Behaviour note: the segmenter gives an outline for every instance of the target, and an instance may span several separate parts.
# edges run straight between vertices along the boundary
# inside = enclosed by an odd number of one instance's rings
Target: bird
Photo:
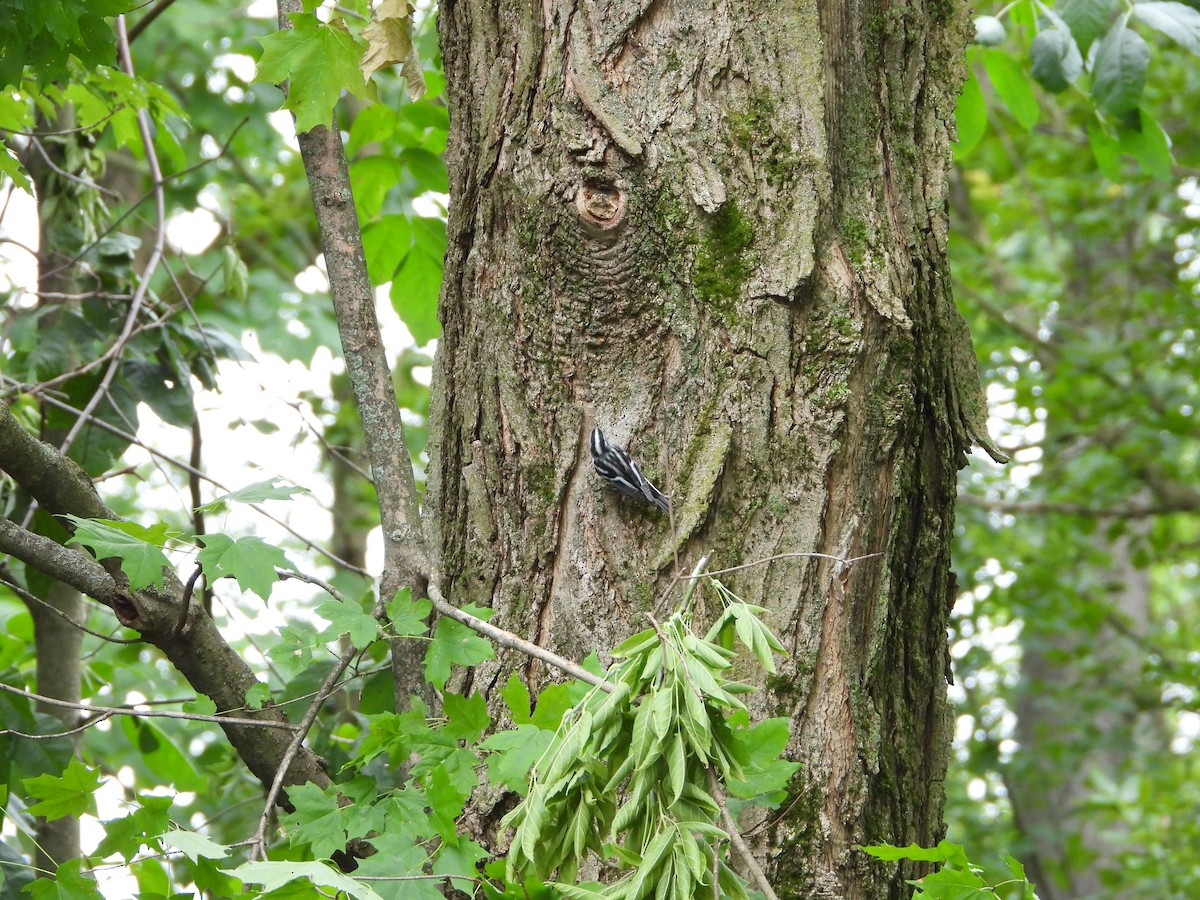
[[[669,515],[671,508],[670,500],[645,477],[625,450],[608,442],[600,428],[596,426],[592,431],[589,444],[593,464],[598,475],[612,488],[628,496],[653,504]]]

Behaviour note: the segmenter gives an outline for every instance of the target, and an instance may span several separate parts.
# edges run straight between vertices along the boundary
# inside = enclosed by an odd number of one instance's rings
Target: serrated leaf
[[[227,858],[230,854],[230,849],[223,845],[216,843],[206,836],[195,832],[179,829],[173,829],[163,834],[160,838],[160,842],[166,846],[176,849],[184,853],[192,862],[196,862],[202,857],[213,860]]]
[[[232,576],[243,590],[251,591],[267,601],[277,580],[276,567],[295,571],[281,549],[268,544],[258,537],[248,536],[235,539],[226,535],[213,533],[202,536],[205,546],[200,550],[197,558],[209,583],[226,576]]]
[[[0,174],[8,177],[19,189],[31,194],[34,192],[28,176],[19,162],[6,145],[0,148]]]
[[[440,690],[444,687],[454,665],[471,666],[495,657],[490,641],[478,635],[466,626],[452,619],[443,617],[438,620],[433,638],[426,653],[425,677]],[[490,617],[492,610],[469,606],[463,610],[480,618]]]
[[[269,861],[256,861],[243,864],[233,869],[223,870],[228,874],[244,882],[263,885],[264,891],[272,891],[298,879],[306,881],[321,887],[332,887],[360,900],[382,900],[379,894],[367,885],[357,881],[321,862]]]
[[[89,874],[85,875],[82,870],[83,859],[71,859],[59,865],[53,880],[46,878],[39,878],[28,885],[24,890],[35,900],[103,900],[104,895],[100,893],[94,877]]]
[[[130,581],[130,588],[135,591],[153,585],[161,588],[164,568],[170,568],[170,562],[160,548],[161,544],[179,532],[170,532],[164,524],[148,528],[132,523],[111,520],[85,519],[65,513],[62,517],[72,522],[76,531],[68,543],[89,547],[99,560],[120,558],[122,571]]]
[[[321,633],[324,639],[334,639],[348,633],[352,646],[363,650],[380,637],[378,623],[373,616],[362,611],[356,604],[329,600],[320,604],[316,610],[317,615],[330,621],[330,628]]]
[[[519,726],[531,722],[531,697],[527,686],[517,673],[513,671],[501,692],[501,696],[504,700],[514,723]]]
[[[217,512],[234,502],[250,504],[258,503],[268,500],[290,500],[296,495],[310,492],[308,488],[295,485],[280,485],[282,478],[276,477],[271,479],[254,483],[218,497],[212,501],[197,508],[200,511],[208,511]]]
[[[1145,40],[1135,31],[1126,26],[1124,16],[1103,38],[1097,50],[1093,64],[1092,95],[1098,108],[1114,116],[1120,117],[1137,108],[1144,87],[1146,70],[1149,60],[1149,49]]]
[[[1132,6],[1133,15],[1142,22],[1174,40],[1190,52],[1200,54],[1200,12],[1180,2],[1157,2],[1137,3]]]
[[[30,796],[38,798],[38,802],[29,806],[27,810],[30,814],[44,817],[51,820],[67,816],[77,817],[89,812],[95,815],[96,809],[94,794],[101,784],[101,773],[99,769],[91,770],[73,756],[61,776],[45,774],[21,780],[23,785]]]
[[[363,99],[367,97],[366,82],[358,65],[364,46],[343,29],[331,24],[321,23],[313,13],[294,13],[289,15],[294,29],[290,31],[282,31],[259,40],[263,47],[256,80],[276,83],[289,82],[288,96],[283,107],[294,112],[297,132],[305,132],[319,125],[331,125],[333,108],[343,90],[348,90]]]
[[[497,732],[484,740],[480,746],[490,752],[487,757],[488,778],[491,783],[502,783],[523,796],[528,790],[528,772],[553,741],[553,733],[526,723],[508,731]]]
[[[388,616],[396,635],[403,637],[416,637],[424,635],[428,630],[428,618],[432,611],[432,603],[429,599],[412,600],[409,588],[399,590],[387,607]]]
[[[491,722],[483,696],[477,693],[467,697],[447,692],[443,697],[443,711],[447,721],[443,729],[445,733],[456,740],[461,740],[471,744],[478,740]]]

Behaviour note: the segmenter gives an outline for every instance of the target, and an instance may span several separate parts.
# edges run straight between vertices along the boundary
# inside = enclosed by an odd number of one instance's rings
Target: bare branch
[[[385,547],[384,567],[379,596],[391,598],[401,586],[409,586],[415,595],[421,595],[432,567],[420,522],[418,498],[404,428],[375,311],[374,294],[366,265],[344,148],[337,127],[318,126],[297,136],[315,209],[346,368],[363,428],[366,448],[379,503]],[[280,29],[289,30],[293,27],[287,14],[303,11],[300,0],[278,0]]]
[[[16,594],[27,603],[36,604],[51,613],[69,622],[72,626],[85,633],[98,638],[105,642],[123,645],[145,643],[142,638],[127,639],[117,638],[94,630],[76,621],[66,613],[24,588],[5,574],[6,568],[0,563],[0,583]]]
[[[710,794],[719,807],[727,832],[734,847],[738,852],[747,868],[751,873],[754,885],[770,900],[779,900],[761,867],[743,838],[738,827],[729,810],[715,768],[709,765],[707,772]]]
[[[267,728],[292,731],[298,728],[288,722],[265,719],[236,718],[224,716],[206,715],[164,710],[139,710],[128,707],[112,707],[73,703],[48,697],[0,682],[0,690],[50,705],[111,716],[122,715],[145,718],[168,718],[208,722],[221,725],[237,725],[258,728]],[[2,730],[0,735],[11,733],[7,730]]]
[[[336,688],[340,677],[360,650],[352,646],[344,652],[323,683],[298,726],[294,738],[284,754],[278,771],[268,791],[257,829],[251,840],[250,862],[259,857],[266,858],[265,836],[275,806],[281,793],[283,781],[291,762],[316,719],[324,703]]]

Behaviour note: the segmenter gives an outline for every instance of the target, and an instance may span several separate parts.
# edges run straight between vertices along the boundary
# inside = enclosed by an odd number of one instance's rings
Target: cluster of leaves
[[[907,847],[896,847],[885,844],[862,847],[864,851],[875,858],[885,861],[907,860],[941,864],[939,871],[908,883],[914,887],[914,899],[920,897],[932,900],[964,900],[968,898],[1028,900],[1038,900],[1033,885],[1027,880],[1023,865],[1010,855],[1004,859],[1012,878],[993,884],[986,878],[982,869],[969,860],[962,845],[943,840],[936,847],[922,848],[914,844]]]
[[[703,639],[692,632],[688,615],[676,612],[669,620],[630,637],[612,653],[624,661],[607,674],[604,691],[597,687],[563,722],[539,762],[529,795],[504,820],[516,828],[506,870],[510,882],[520,877],[548,878],[557,870],[560,881],[555,887],[576,900],[633,899],[650,895],[683,899],[714,896],[714,873],[723,897],[747,897],[744,885],[725,863],[719,848],[729,839],[719,824],[721,806],[711,792],[718,776],[735,798],[774,805],[797,766],[778,759],[788,736],[786,719],[772,719],[749,728],[744,704],[736,697],[750,688],[727,678],[735,657],[732,647],[735,634],[768,671],[775,671],[771,653],[784,649],[757,616],[764,611],[739,601],[717,584],[727,606]],[[613,859],[625,873],[608,885],[572,885],[589,851]]]
[[[1192,896],[1200,887],[1200,857],[1192,851],[1200,801],[1191,724],[1200,678],[1196,668],[1197,516],[1186,487],[1198,481],[1196,337],[1200,330],[1193,193],[1185,178],[1163,184],[1163,165],[1110,168],[1095,144],[1095,128],[1114,126],[1132,142],[1141,139],[1076,88],[1043,100],[1036,129],[993,69],[1001,48],[973,48],[997,97],[986,132],[959,164],[950,246],[955,294],[967,318],[993,403],[993,431],[1017,458],[1005,471],[974,460],[962,477],[954,554],[962,596],[952,633],[961,740],[947,786],[949,831],[981,856],[1020,855],[1042,883],[1098,878],[1095,896]],[[1173,139],[1172,151],[1181,177],[1200,162],[1195,108],[1200,100],[1200,67],[1165,41],[1141,90],[1141,117],[1150,109]],[[1124,24],[1152,37],[1145,18],[1162,4],[1133,4]],[[1033,807],[1057,806],[1028,832]],[[1053,802],[1064,780],[1075,785],[1070,802]],[[1070,3],[1058,11],[1070,23],[1087,4]],[[1088,49],[1093,65],[1103,39],[1096,36]],[[1112,26],[1108,3],[1097,36]],[[1172,3],[1179,22],[1198,20]]]
[[[288,841],[269,860],[234,866],[230,847],[171,825],[168,804],[157,801],[114,824],[97,854],[184,851],[183,876],[203,888],[221,880],[226,896],[257,896],[243,885],[260,883],[267,892],[297,879],[359,897],[439,898],[437,875],[470,892],[477,883],[491,896],[507,896],[505,883],[536,892],[557,869],[556,890],[576,898],[639,898],[651,893],[680,898],[712,896],[714,872],[725,896],[747,897],[743,883],[725,863],[721,848],[728,840],[713,791],[723,782],[735,811],[747,803],[776,806],[798,765],[779,759],[789,736],[785,718],[752,725],[738,696],[750,688],[730,679],[735,636],[769,673],[782,646],[759,617],[765,610],[745,604],[712,579],[725,610],[702,639],[691,630],[690,617],[681,613],[628,639],[612,654],[622,661],[601,677],[609,690],[572,683],[547,687],[531,713],[529,692],[514,673],[502,693],[514,727],[487,735],[493,722],[481,695],[463,697],[445,690],[454,665],[474,666],[494,656],[491,644],[457,621],[442,617],[428,636],[429,600],[413,601],[404,591],[387,606],[392,639],[427,639],[425,678],[443,693],[442,718],[433,722],[417,697],[407,712],[365,712],[338,737],[356,748],[342,766],[343,779],[327,792],[309,784],[288,788],[292,811],[282,818]],[[72,518],[77,540],[101,557],[118,559],[127,577],[143,586],[161,577],[168,529]],[[277,663],[296,673],[311,665],[320,647],[343,636],[364,650],[382,639],[379,623],[357,603],[328,601],[314,611],[332,624],[324,629],[290,627],[270,654]],[[483,767],[491,785],[525,796],[504,823],[516,827],[508,860],[494,860],[479,872],[488,851],[459,832],[457,822]],[[24,779],[26,792],[39,801],[27,813],[46,816],[93,814],[100,773],[72,759],[61,774]],[[223,535],[206,535],[200,561],[206,572],[227,574],[266,598],[275,579],[275,556]],[[360,862],[356,875],[413,878],[393,890],[356,881],[318,862],[367,837],[377,853]],[[572,884],[591,852],[631,871],[607,886]],[[296,490],[262,482],[221,498],[209,506],[284,498]],[[145,746],[147,721],[130,722]],[[485,620],[492,611],[467,607],[465,612]],[[247,702],[263,702],[270,692],[254,690]],[[213,546],[224,548],[213,561],[202,557]],[[587,667],[601,676],[594,657]]]
[[[1040,106],[1032,84],[1056,95],[1078,84],[1086,72],[1092,114],[1086,124],[1094,157],[1101,169],[1112,181],[1121,181],[1120,158],[1123,153],[1134,157],[1145,171],[1161,179],[1169,178],[1172,165],[1170,142],[1143,96],[1150,57],[1149,44],[1133,26],[1134,22],[1165,35],[1186,50],[1200,56],[1200,11],[1176,1],[1134,3],[1120,11],[1115,0],[1068,0],[1053,8],[1037,0],[1007,4],[1001,13],[1007,21],[987,14],[976,19],[976,45],[968,54],[973,67],[956,111],[959,133],[956,158],[965,159],[983,137],[988,125],[988,111],[978,71],[981,65],[993,90],[1014,118],[1028,131],[1039,122]],[[1007,47],[1010,30],[1028,55],[1028,72]]]
[[[436,307],[446,246],[443,216],[418,214],[411,207],[388,201],[394,195],[410,198],[448,193],[448,174],[442,157],[449,128],[448,110],[438,101],[445,83],[438,69],[422,72],[417,56],[437,61],[437,49],[426,33],[424,44],[412,34],[413,11],[407,0],[388,0],[372,11],[366,3],[349,4],[350,12],[371,13],[371,21],[355,36],[350,23],[367,17],[348,15],[324,23],[311,11],[290,15],[293,29],[264,38],[257,78],[274,83],[289,81],[289,93],[284,106],[295,114],[298,132],[329,123],[332,109],[344,89],[367,100],[376,90],[366,79],[385,61],[401,63],[412,103],[370,103],[357,112],[350,127],[347,151],[352,156],[351,173],[369,271],[377,285],[390,282],[392,303],[419,346],[439,336]],[[306,2],[306,11],[318,4]]]

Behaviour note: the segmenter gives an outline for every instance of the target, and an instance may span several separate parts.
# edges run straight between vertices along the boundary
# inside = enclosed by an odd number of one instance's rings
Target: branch
[[[36,570],[68,585],[96,600],[118,613],[118,618],[131,615],[128,600],[122,596],[112,576],[98,563],[79,552],[70,549],[49,538],[29,531],[0,516],[0,552],[13,556]]]
[[[127,707],[112,707],[91,705],[60,700],[17,688],[7,684],[0,682],[0,690],[50,705],[101,714],[105,717],[120,715],[147,718],[168,718],[209,722],[222,725],[235,724],[258,728],[270,728],[293,731],[297,728],[286,721],[277,721],[188,713],[165,710],[139,710]],[[16,733],[6,729],[0,731],[0,735]],[[52,736],[62,736],[69,732],[64,732]]]
[[[384,567],[379,596],[390,598],[404,585],[421,597],[432,566],[419,518],[419,503],[405,433],[376,314],[373,288],[367,270],[345,153],[337,127],[318,126],[297,136],[317,219],[346,369],[363,427],[365,444],[379,503],[385,547]],[[293,28],[287,14],[303,11],[300,0],[278,0],[280,30]],[[290,88],[286,83],[281,86],[286,96]]]
[[[226,641],[196,598],[190,598],[185,607],[183,586],[172,573],[166,576],[162,587],[131,591],[115,560],[106,567],[73,550],[0,517],[0,550],[70,585],[113,609],[122,625],[138,630],[146,641],[159,649],[196,691],[211,698],[219,711],[244,708],[247,692],[259,682],[247,664]],[[51,514],[69,513],[86,518],[117,518],[101,501],[92,483],[76,464],[20,427],[5,403],[0,403],[0,466]],[[269,704],[238,719],[215,716],[244,764],[266,786],[275,779],[290,744],[288,735],[280,732],[288,720],[280,706]],[[325,789],[331,782],[321,760],[308,749],[302,749],[287,769],[286,784],[312,782]],[[175,625],[186,611],[185,626],[179,633]]]
[[[1017,501],[991,500],[966,492],[960,492],[957,499],[962,503],[994,512],[1006,513],[1051,514],[1071,515],[1102,519],[1128,519],[1145,518],[1179,512],[1193,512],[1200,509],[1200,498],[1183,492],[1156,503],[1133,503],[1108,507],[1100,507],[1084,504],[1060,501]]]
[[[251,840],[251,850],[248,861],[253,861],[260,856],[266,858],[265,839],[271,816],[282,789],[284,775],[291,761],[300,749],[303,741],[314,723],[325,701],[337,687],[340,677],[354,658],[363,651],[351,645],[343,653],[323,683],[298,726],[292,741],[285,753],[277,774],[268,791],[257,829]]]
[[[709,765],[707,772],[710,793],[719,808],[732,844],[742,858],[753,878],[755,886],[770,900],[779,900],[764,872],[741,835],[740,831],[727,806],[716,771]]]
[[[538,645],[465,612],[449,603],[435,584],[429,584],[428,595],[436,611],[442,615],[455,620],[502,646],[513,649],[539,660],[579,680],[610,692],[614,689],[603,677],[595,675],[577,664]]]

